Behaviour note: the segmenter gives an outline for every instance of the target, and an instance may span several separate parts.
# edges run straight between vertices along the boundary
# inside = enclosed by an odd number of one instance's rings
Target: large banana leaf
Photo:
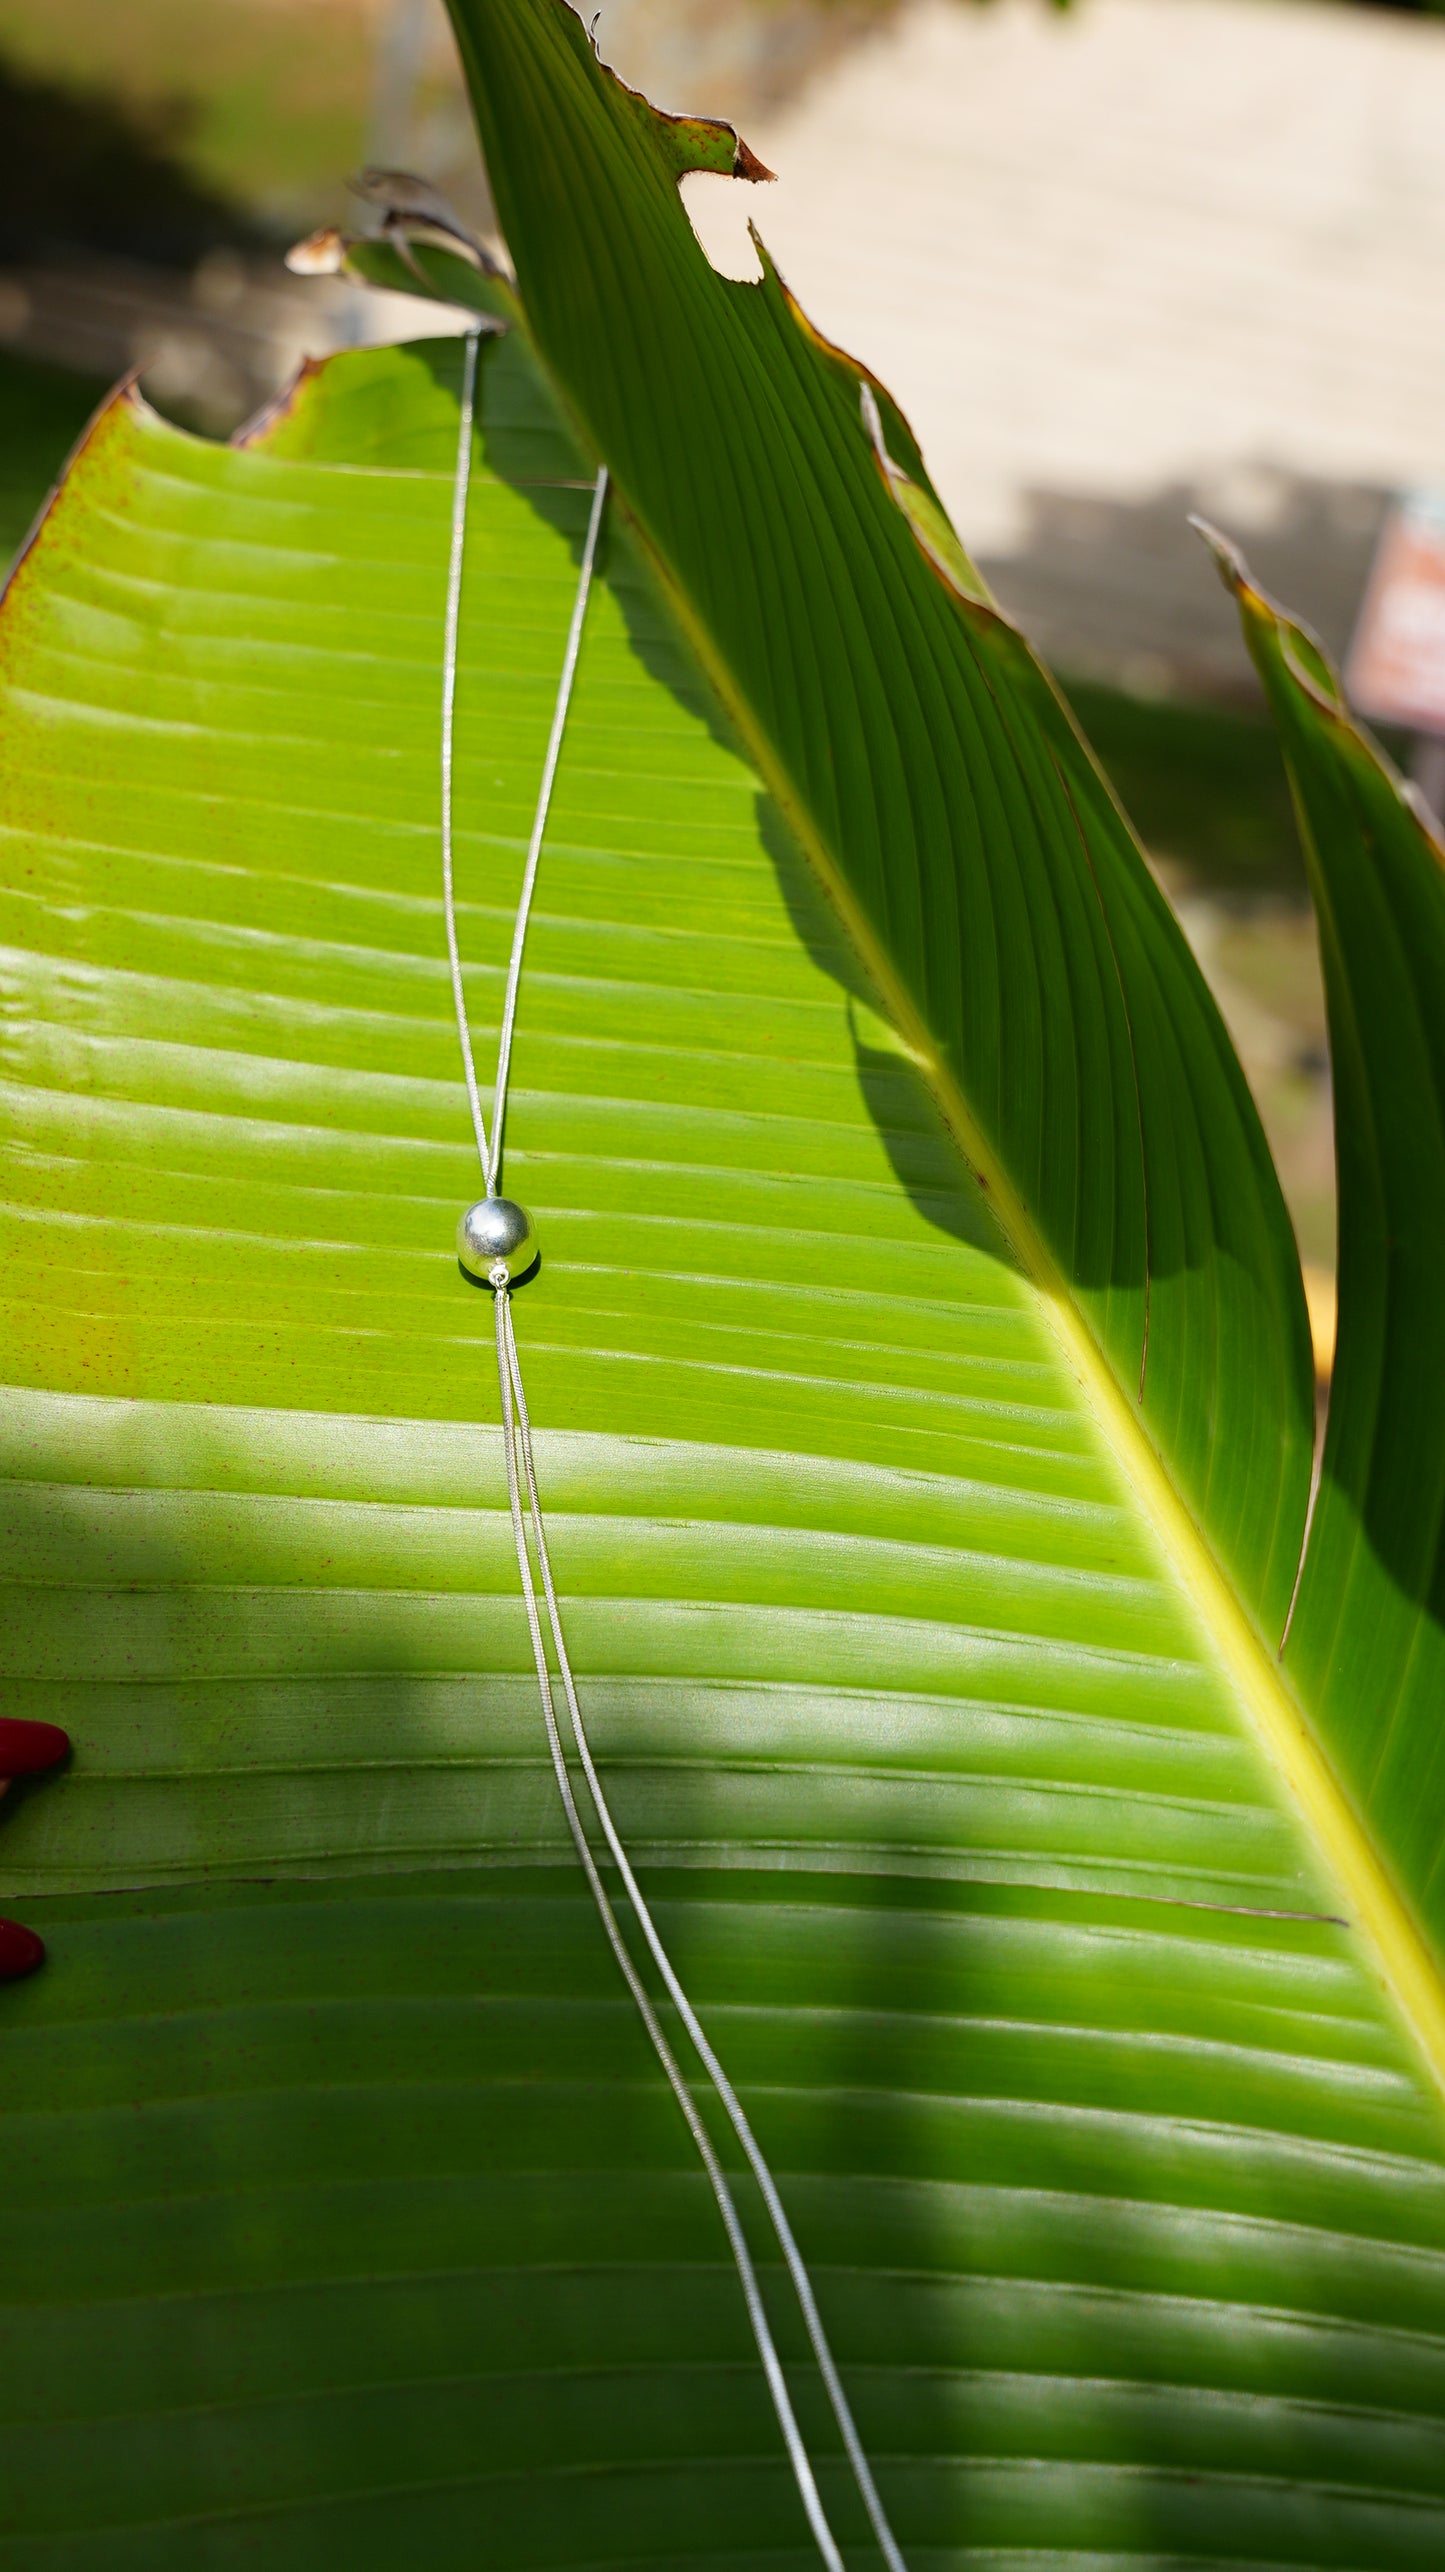
[[[881,464],[850,377],[781,297],[712,278],[671,190],[679,157],[725,149],[616,92],[554,0],[493,0],[464,26],[527,320],[484,346],[460,664],[458,838],[471,1006],[486,1062],[599,448],[617,476],[528,947],[507,1177],[539,1216],[544,1266],[515,1304],[571,1644],[620,1819],[681,1967],[775,2166],[909,2562],[1433,2567],[1445,2536],[1445,2163],[1438,1972],[1394,1881],[1424,1901],[1407,1847],[1275,1660],[1300,1550],[1309,1462],[1303,1329],[1289,1234],[1238,1067],[1111,803],[1020,643],[977,596],[884,396]],[[74,1769],[6,1801],[0,1885],[50,1942],[46,1973],[0,1993],[6,2572],[812,2560],[712,2201],[572,1865],[547,1761],[505,1506],[489,1306],[451,1259],[454,1212],[476,1190],[437,900],[437,699],[460,356],[443,343],[333,361],[242,447],[192,441],[124,394],[102,413],[5,599],[9,1477],[11,1709],[68,1723]],[[868,2540],[778,2271],[766,2284],[829,2507],[856,2561]]]
[[[1445,848],[1438,825],[1350,719],[1335,676],[1314,639],[1261,593],[1235,551],[1214,539],[1281,732],[1316,906],[1329,1011],[1340,1202],[1340,1339],[1317,1505],[1287,1646],[1287,1662],[1337,1764],[1391,1855],[1439,1949],[1445,1948],[1445,1744],[1440,1725],[1445,1679],[1445,1344],[1439,1287],[1445,1258]]]

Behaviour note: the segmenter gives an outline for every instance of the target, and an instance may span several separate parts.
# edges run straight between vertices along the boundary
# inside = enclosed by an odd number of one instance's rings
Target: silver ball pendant
[[[478,1200],[459,1217],[456,1234],[457,1257],[467,1274],[496,1286],[511,1283],[531,1266],[537,1255],[537,1241],[532,1219],[523,1206],[503,1196]]]

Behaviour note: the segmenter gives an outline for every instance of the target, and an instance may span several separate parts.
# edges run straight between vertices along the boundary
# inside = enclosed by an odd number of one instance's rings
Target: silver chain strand
[[[465,334],[458,449],[454,475],[445,620],[440,742],[441,834],[443,900],[452,992],[472,1122],[484,1179],[488,1168],[488,1141],[471,1046],[456,925],[453,856],[453,754],[459,618],[472,452],[476,372],[480,333],[472,328]]]
[[[608,485],[607,466],[598,467],[580,572],[515,921],[499,1038],[490,1143],[475,1069],[456,926],[453,848],[454,731],[458,633],[471,469],[477,360],[481,332],[466,332],[457,460],[454,476],[445,620],[441,726],[441,832],[444,906],[452,991],[472,1121],[487,1198],[498,1194],[507,1093],[522,962],[533,894],[580,648]]]
[[[495,1196],[502,1153],[504,1122],[514,1027],[526,933],[550,803],[574,681],[608,485],[607,467],[598,468],[573,610],[514,929],[500,1034],[491,1133],[491,1160],[484,1160],[487,1196]]]
[[[889,2572],[908,2572],[875,2484],[826,2335],[809,2277],[774,2179],[744,2111],[675,1971],[616,1828],[594,1760],[566,1646],[547,1540],[508,1286],[495,1285],[497,1363],[514,1543],[552,1763],[568,1828],[610,1946],[698,2151],[728,2238],[759,2355],[800,2498],[828,2572],[845,2572],[796,2419],[734,2199],[708,2132],[626,1945],[578,1809],[559,1726],[528,1541],[529,1524],[576,1751],[599,1826],[662,1980],[752,2170],[785,2262],[854,2478]],[[442,701],[442,827],[443,893],[454,1005],[477,1147],[488,1197],[497,1194],[507,1084],[526,929],[576,671],[608,484],[607,467],[599,467],[512,941],[489,1144],[476,1075],[456,931],[452,846],[452,785],[457,646],[470,474],[478,333],[467,333],[452,517]]]
[[[671,1998],[749,2162],[781,2248],[854,2476],[890,2572],[907,2572],[884,2510],[834,2361],[808,2275],[771,2172],[736,2093],[699,2020],[669,1958],[617,1830],[592,1755],[563,1633],[560,1609],[553,1580],[532,1451],[531,1430],[509,1310],[506,1327],[517,1424],[536,1549],[550,1625],[578,1757],[600,1825],[637,1920]]]
[[[517,1467],[517,1418],[513,1403],[521,1383],[507,1287],[495,1289],[498,1368],[513,1532],[552,1762],[568,1826],[606,1936],[695,2144],[724,2224],[771,2397],[799,2493],[828,2572],[846,2572],[824,2512],[808,2454],[799,2430],[734,2199],[710,2137],[626,1945],[578,1811],[557,1723],[551,1680],[527,1546]],[[535,1537],[541,1529],[541,1516],[529,1460],[529,1501]],[[554,1638],[559,1631],[548,1610]]]

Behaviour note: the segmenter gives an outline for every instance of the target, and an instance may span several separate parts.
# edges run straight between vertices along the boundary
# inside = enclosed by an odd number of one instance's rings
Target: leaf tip
[[[469,313],[475,328],[503,331],[516,323],[518,307],[510,274],[481,241],[438,221],[417,199],[408,205],[392,205],[374,231],[358,234],[328,225],[295,244],[285,255],[286,266],[295,274],[314,277],[340,275],[368,287],[425,298]]]
[[[659,146],[674,181],[698,171],[757,183],[772,182],[777,175],[752,150],[731,122],[723,119],[683,115],[660,108],[641,91],[631,87],[601,53],[597,32],[602,12],[598,10],[587,24],[586,37],[598,72],[611,83]],[[571,17],[570,0],[561,3]]]
[[[1439,820],[1413,780],[1402,778],[1387,755],[1352,716],[1340,677],[1323,644],[1310,629],[1277,603],[1254,579],[1240,548],[1202,517],[1191,515],[1189,522],[1210,549],[1222,579],[1239,604],[1247,642],[1269,699],[1278,707],[1282,679],[1331,722],[1348,753],[1384,776],[1422,833],[1436,862],[1445,866],[1445,836]]]
[[[337,226],[331,225],[317,230],[289,247],[284,255],[284,264],[291,273],[305,276],[340,274],[345,265],[348,247],[347,238]]]
[[[1224,586],[1239,598],[1245,590],[1253,590],[1253,585],[1243,555],[1233,541],[1201,514],[1189,513],[1187,524],[1199,536],[1210,553]]]
[[[1267,638],[1296,682],[1305,688],[1330,714],[1346,714],[1344,695],[1334,666],[1318,636],[1275,601],[1254,578],[1240,547],[1202,516],[1191,514],[1189,523],[1208,546],[1221,577],[1238,602],[1254,656],[1258,660],[1257,639]]]
[[[741,136],[735,134],[734,177],[754,183],[773,183],[776,179],[776,173],[765,165]]]
[[[378,209],[383,234],[417,228],[439,234],[461,246],[485,266],[491,264],[483,245],[464,223],[439,189],[429,180],[415,173],[369,165],[347,182],[350,192],[363,202]]]

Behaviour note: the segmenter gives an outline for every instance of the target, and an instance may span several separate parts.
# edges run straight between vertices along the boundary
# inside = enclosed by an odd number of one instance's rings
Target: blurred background
[[[606,0],[597,31],[603,57],[664,105],[730,116],[780,178],[770,189],[691,179],[688,211],[718,266],[751,275],[750,213],[816,323],[880,372],[908,411],[966,543],[1061,678],[1122,793],[1227,1015],[1262,1107],[1289,1195],[1327,1352],[1334,1234],[1328,1072],[1315,946],[1283,780],[1230,607],[1186,521],[1199,509],[1241,540],[1258,574],[1343,653],[1391,495],[1445,485],[1445,15],[1329,0],[914,0]],[[13,553],[100,393],[132,365],[157,407],[202,433],[227,435],[313,352],[437,327],[407,301],[286,272],[284,247],[320,223],[360,219],[345,180],[367,161],[422,171],[483,232],[493,217],[439,0],[0,0],[0,559]]]

